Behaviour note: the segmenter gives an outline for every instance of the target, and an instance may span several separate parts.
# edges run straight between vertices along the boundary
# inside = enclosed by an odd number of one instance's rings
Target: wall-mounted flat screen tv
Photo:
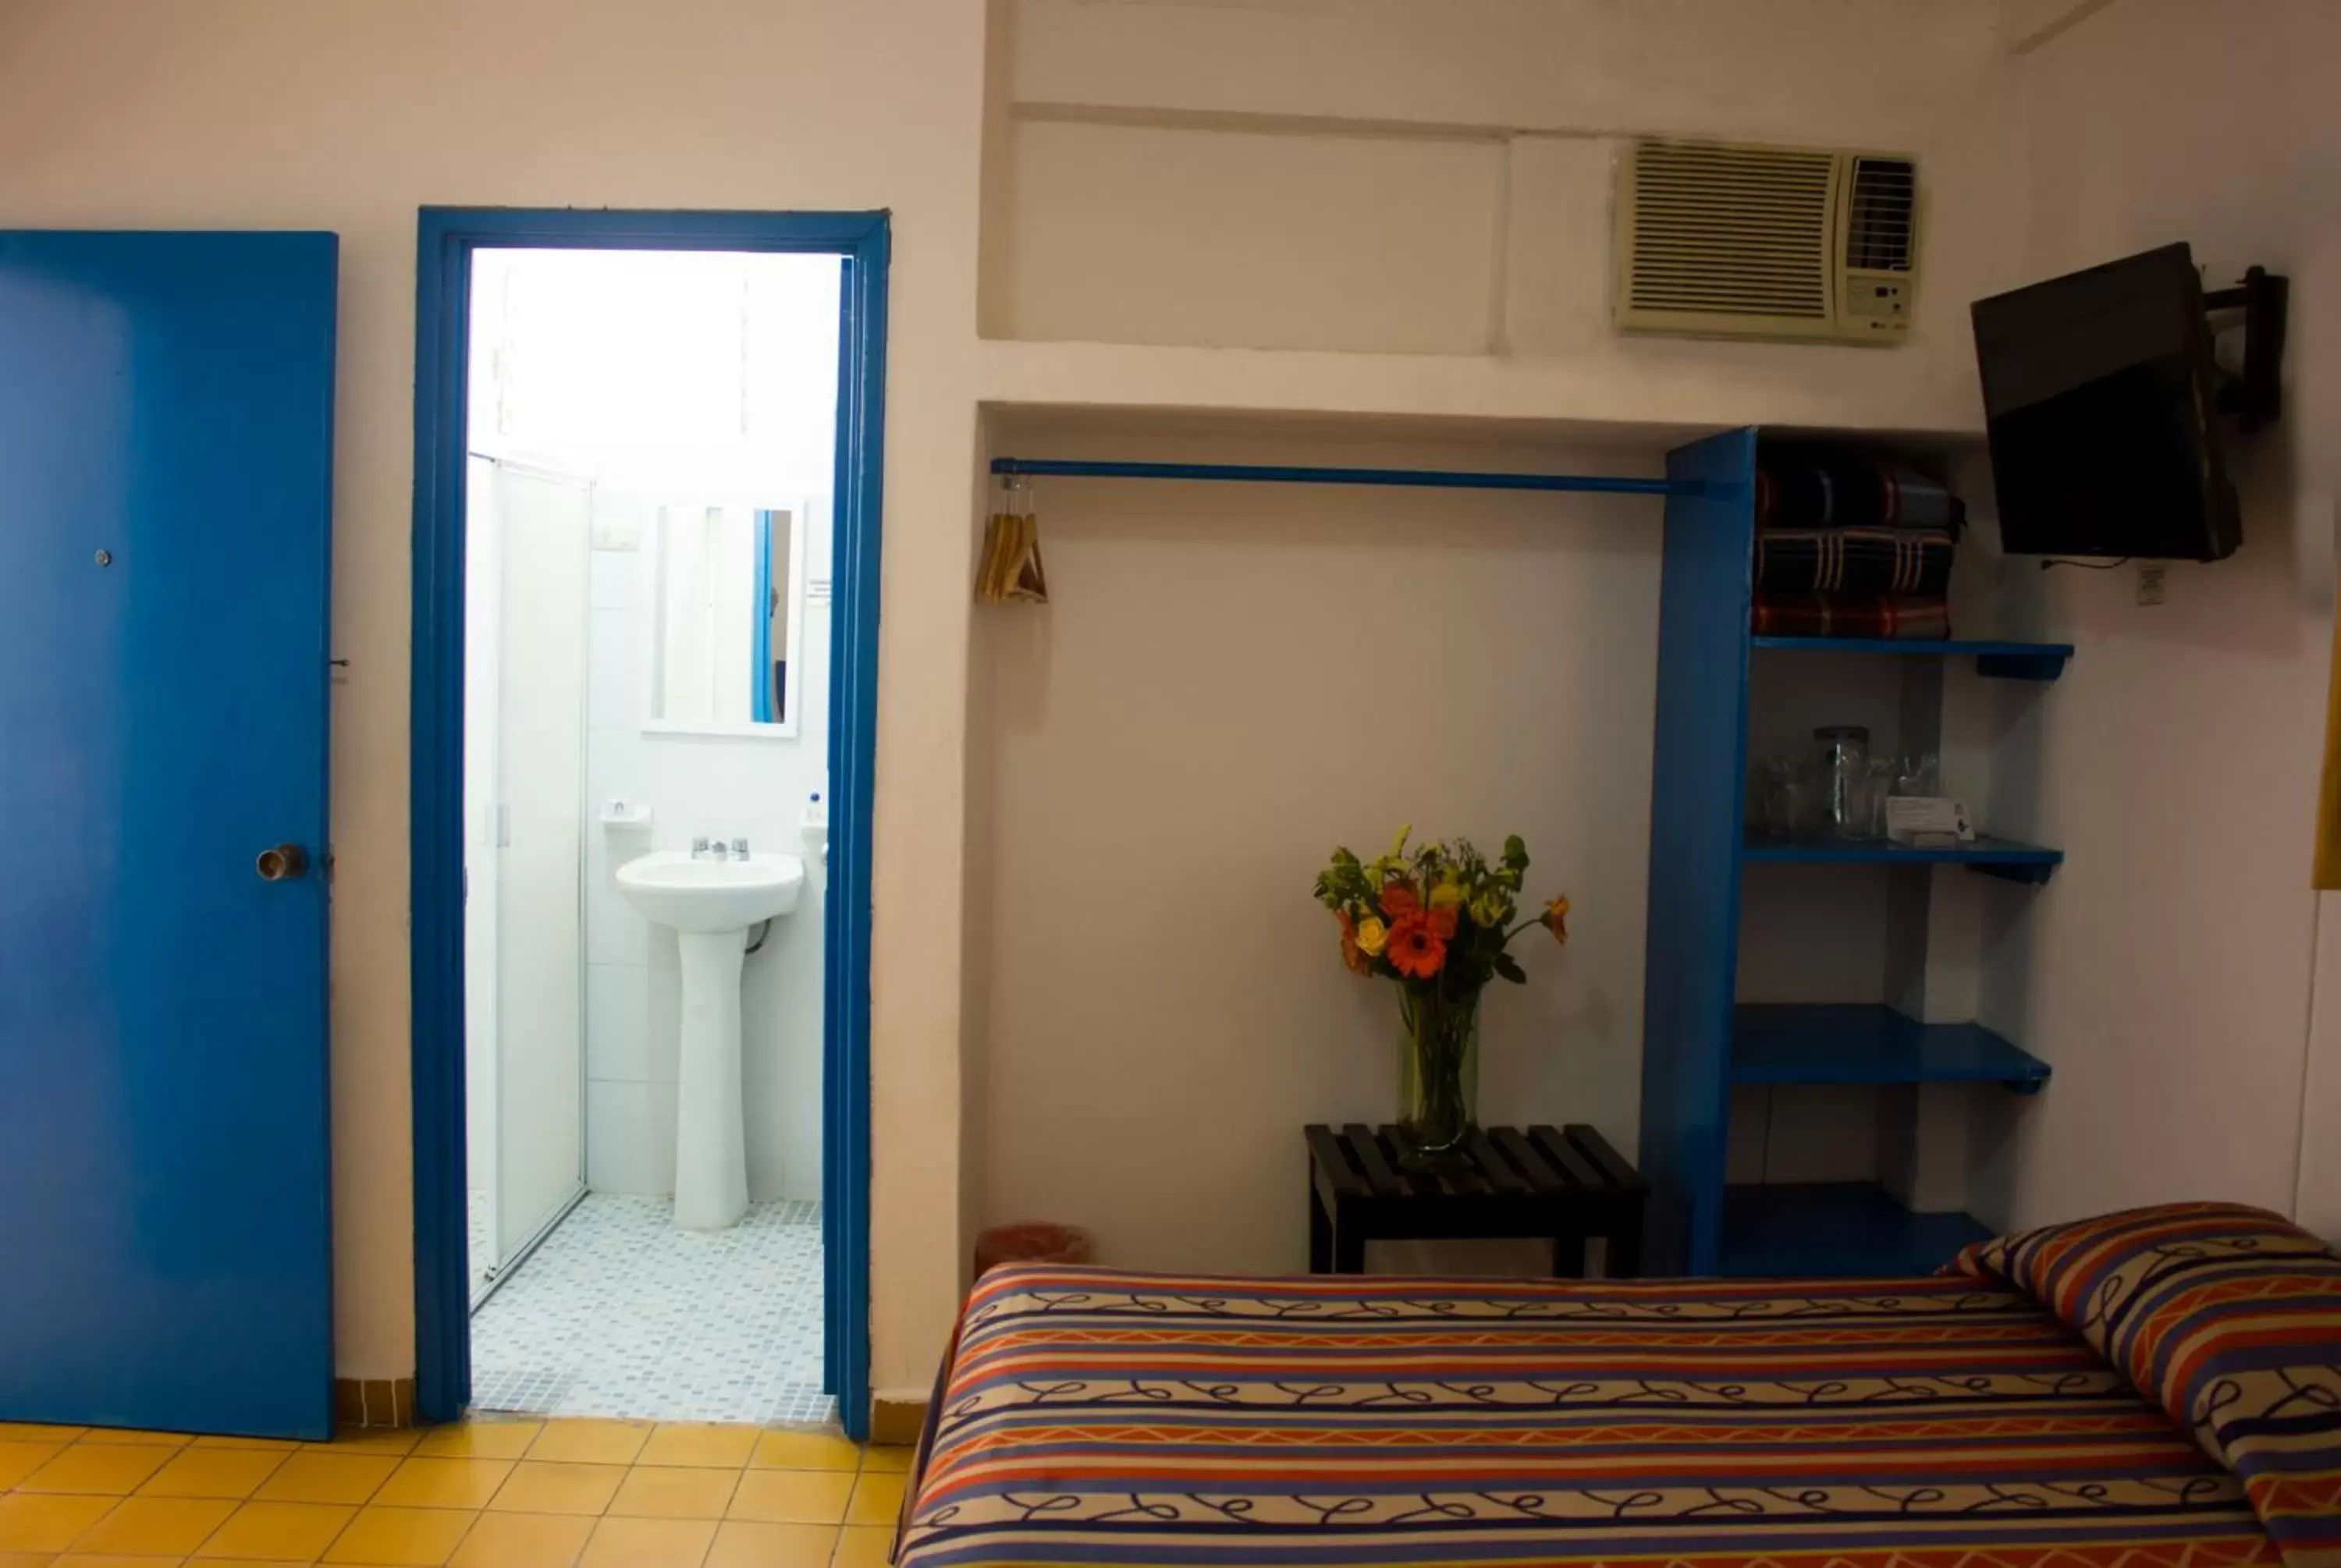
[[[2218,382],[2203,288],[2187,244],[2178,243],[1976,302],[1972,307],[2003,549],[2011,553],[2216,561],[2233,553],[2241,541],[2237,501],[2227,473],[2217,410]]]

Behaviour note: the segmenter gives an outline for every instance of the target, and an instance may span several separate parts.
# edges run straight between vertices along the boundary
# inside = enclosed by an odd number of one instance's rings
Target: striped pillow
[[[2240,1205],[2203,1203],[2153,1206],[2008,1236],[1968,1246],[1946,1270],[2012,1285],[2055,1312],[2243,1481],[2256,1510],[2291,1568],[2341,1568],[2341,1255],[2274,1213]]]

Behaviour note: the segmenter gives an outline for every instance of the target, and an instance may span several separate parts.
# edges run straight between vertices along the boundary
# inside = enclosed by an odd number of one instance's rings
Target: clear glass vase
[[[1477,1032],[1479,993],[1477,987],[1449,995],[1436,984],[1400,984],[1399,1141],[1403,1160],[1416,1168],[1434,1169],[1458,1161],[1461,1146],[1474,1126],[1478,1082]]]

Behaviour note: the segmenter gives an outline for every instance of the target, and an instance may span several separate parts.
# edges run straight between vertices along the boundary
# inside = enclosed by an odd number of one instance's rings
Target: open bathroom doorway
[[[862,1428],[866,1414],[868,799],[874,693],[875,549],[884,241],[882,216],[424,212],[419,345],[414,844],[418,1403],[426,1419],[479,1410]]]

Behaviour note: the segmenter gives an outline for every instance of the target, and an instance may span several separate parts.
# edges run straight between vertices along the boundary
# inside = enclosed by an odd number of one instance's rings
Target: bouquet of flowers
[[[1426,843],[1409,851],[1410,828],[1401,828],[1386,854],[1365,862],[1346,848],[1338,848],[1314,884],[1314,896],[1337,916],[1343,964],[1358,976],[1388,978],[1399,985],[1400,1013],[1400,1131],[1418,1162],[1435,1166],[1469,1135],[1476,1097],[1478,1002],[1490,978],[1525,984],[1527,975],[1508,949],[1511,938],[1531,927],[1543,927],[1556,941],[1566,942],[1569,900],[1556,896],[1535,913],[1515,919],[1529,856],[1518,835],[1506,838],[1500,857],[1492,863],[1466,839]]]

